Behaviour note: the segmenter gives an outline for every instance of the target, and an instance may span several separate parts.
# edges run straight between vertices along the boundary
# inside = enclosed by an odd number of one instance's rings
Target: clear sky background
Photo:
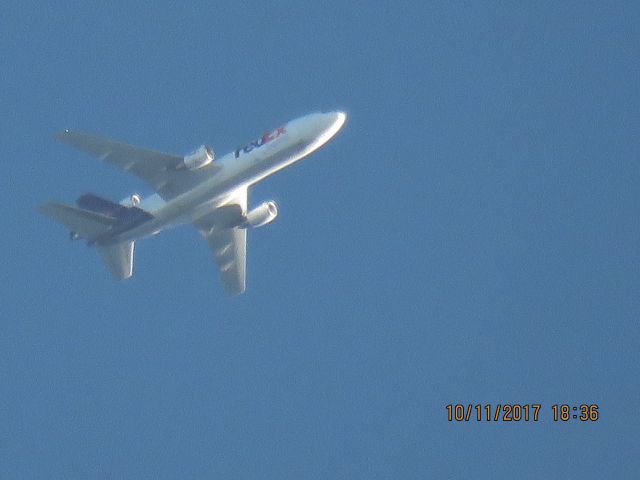
[[[0,142],[3,168],[0,189],[3,216],[0,319],[0,478],[636,478],[640,468],[639,201],[640,8],[636,2],[208,2],[125,2],[105,8],[90,2],[9,2],[0,5]],[[349,113],[347,128],[322,151],[260,184],[250,192],[253,205],[272,198],[280,204],[280,218],[269,226],[249,232],[248,292],[232,299],[224,294],[209,250],[194,228],[184,227],[138,243],[135,278],[114,282],[93,249],[69,241],[65,229],[36,211],[49,198],[70,202],[88,190],[118,201],[132,192],[151,193],[139,180],[54,141],[56,131],[75,128],[174,153],[184,153],[206,141],[221,154],[294,117],[313,111],[339,109]],[[456,403],[542,403],[539,423],[448,423],[444,405]],[[551,404],[600,404],[601,419],[596,423],[552,422]]]

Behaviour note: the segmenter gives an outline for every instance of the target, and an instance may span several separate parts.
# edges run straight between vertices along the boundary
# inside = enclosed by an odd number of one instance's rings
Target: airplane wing
[[[227,204],[193,222],[208,243],[218,266],[221,280],[227,293],[234,295],[243,293],[246,288],[246,246],[247,230],[243,228],[232,227],[228,225],[237,225],[242,217],[246,214],[248,198],[248,187],[241,187],[234,193]]]
[[[57,135],[58,139],[74,147],[86,152],[137,176],[152,186],[161,197],[168,200],[191,188],[204,179],[218,171],[220,167],[214,163],[207,167],[193,171],[175,169],[183,161],[183,157],[126,144],[78,131],[65,130]]]

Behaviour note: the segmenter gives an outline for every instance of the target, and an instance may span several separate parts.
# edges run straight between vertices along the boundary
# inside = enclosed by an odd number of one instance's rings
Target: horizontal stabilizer
[[[133,273],[133,263],[135,242],[125,242],[116,244],[104,246],[98,246],[97,248],[104,262],[108,267],[114,278],[122,280],[131,277]]]
[[[94,212],[77,208],[67,205],[55,202],[49,202],[39,207],[41,211],[66,226],[73,232],[88,240],[93,240],[110,229],[115,222],[113,218]]]

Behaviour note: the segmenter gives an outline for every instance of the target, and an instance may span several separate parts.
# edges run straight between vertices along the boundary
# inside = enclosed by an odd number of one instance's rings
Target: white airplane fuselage
[[[109,242],[122,242],[135,240],[155,234],[164,229],[192,222],[227,203],[227,199],[238,189],[246,188],[318,150],[339,132],[346,120],[346,115],[342,112],[310,114],[291,121],[285,125],[265,134],[261,138],[214,161],[214,166],[218,169],[216,173],[193,188],[165,202],[157,193],[145,198],[136,206],[151,214],[154,217],[137,226],[109,238]]]

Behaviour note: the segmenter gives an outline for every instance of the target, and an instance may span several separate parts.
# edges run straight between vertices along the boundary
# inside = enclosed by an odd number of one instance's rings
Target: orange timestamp
[[[534,403],[530,404],[463,404],[446,404],[447,420],[451,422],[485,421],[490,422],[539,422],[540,414],[543,410],[542,405]],[[571,420],[576,420],[582,422],[595,422],[600,418],[599,405],[582,403],[578,405],[562,404],[552,404],[551,409],[553,422],[567,422]]]

